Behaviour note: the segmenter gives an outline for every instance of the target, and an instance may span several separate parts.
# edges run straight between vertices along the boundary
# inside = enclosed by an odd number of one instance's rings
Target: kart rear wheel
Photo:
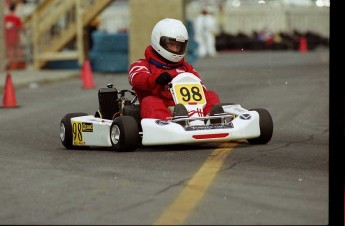
[[[82,116],[86,116],[89,114],[80,112],[78,113],[70,113],[65,115],[62,119],[60,123],[60,139],[65,148],[70,149],[82,149],[82,148],[77,146],[73,146],[72,142],[73,138],[71,119],[72,118]]]
[[[129,116],[119,116],[114,119],[110,128],[110,139],[113,146],[117,151],[124,152],[135,151],[138,145],[139,141],[139,129],[136,121],[133,117]]]
[[[248,142],[251,144],[266,144],[271,140],[273,133],[273,122],[272,118],[270,114],[266,109],[261,108],[257,108],[255,109],[251,109],[251,111],[257,111],[259,115],[260,135],[260,136],[256,138],[248,139]]]

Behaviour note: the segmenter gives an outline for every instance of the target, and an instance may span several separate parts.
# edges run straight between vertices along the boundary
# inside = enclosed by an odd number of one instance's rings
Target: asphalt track
[[[236,52],[220,53],[218,57],[202,59],[194,64],[208,88],[217,91],[223,103],[237,103],[246,108],[265,108],[272,114],[274,129],[272,140],[267,145],[250,145],[245,141],[196,145],[186,145],[147,147],[138,148],[135,152],[123,153],[107,150],[65,150],[59,139],[59,123],[64,114],[74,112],[84,112],[92,114],[98,109],[97,90],[109,83],[120,89],[129,89],[126,74],[93,74],[96,89],[83,89],[79,77],[41,85],[22,87],[15,91],[19,108],[0,109],[0,170],[0,220],[1,224],[50,224],[79,225],[94,224],[127,225],[131,224],[150,225],[156,224],[193,225],[327,225],[329,217],[329,49],[301,53],[296,51],[278,52]]]

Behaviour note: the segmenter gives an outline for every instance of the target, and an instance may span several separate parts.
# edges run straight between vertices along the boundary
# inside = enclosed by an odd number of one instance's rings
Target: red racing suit
[[[169,117],[172,117],[172,113],[167,107],[175,105],[173,98],[167,85],[163,87],[155,82],[156,78],[163,72],[168,72],[174,79],[179,73],[189,72],[200,78],[198,72],[188,62],[184,61],[184,57],[180,62],[174,63],[169,63],[156,53],[154,49],[149,45],[145,51],[145,59],[141,59],[131,64],[129,68],[129,82],[136,94],[141,107],[141,118],[153,118],[165,120]],[[202,83],[206,99],[206,104],[203,110],[204,114],[205,115],[209,113],[213,105],[220,103],[218,95],[214,92],[206,89]]]

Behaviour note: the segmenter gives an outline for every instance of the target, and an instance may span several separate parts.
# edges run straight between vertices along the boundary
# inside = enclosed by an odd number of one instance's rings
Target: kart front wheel
[[[62,119],[60,123],[60,139],[65,148],[70,149],[79,149],[81,148],[77,146],[73,146],[72,142],[73,140],[73,134],[72,129],[71,118],[82,116],[86,116],[89,114],[79,112],[77,113],[70,113],[65,115]]]
[[[259,115],[260,137],[248,139],[248,142],[251,144],[266,144],[271,140],[273,133],[273,121],[271,116],[269,112],[265,109],[261,108],[256,108],[258,109],[251,109],[251,111],[257,111]]]
[[[139,129],[136,121],[133,117],[129,116],[119,116],[114,119],[110,128],[110,139],[113,146],[117,151],[124,152],[133,151],[136,149],[139,142]]]

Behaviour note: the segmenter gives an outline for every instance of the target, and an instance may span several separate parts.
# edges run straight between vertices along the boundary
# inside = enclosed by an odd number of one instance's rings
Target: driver
[[[151,45],[147,46],[145,50],[145,59],[141,59],[131,64],[129,68],[129,82],[136,94],[141,107],[140,111],[142,118],[152,118],[166,120],[170,117],[188,116],[188,112],[182,104],[174,108],[174,114],[169,109],[175,105],[174,101],[169,89],[168,84],[174,77],[183,72],[189,72],[200,78],[198,73],[184,58],[186,52],[188,40],[188,33],[186,28],[181,21],[174,19],[167,18],[158,22],[153,28],[151,38]],[[208,90],[203,86],[206,99],[206,104],[203,110],[204,114],[208,114],[212,115],[216,114],[223,113],[223,108],[219,105],[220,101],[218,96],[214,91]]]

